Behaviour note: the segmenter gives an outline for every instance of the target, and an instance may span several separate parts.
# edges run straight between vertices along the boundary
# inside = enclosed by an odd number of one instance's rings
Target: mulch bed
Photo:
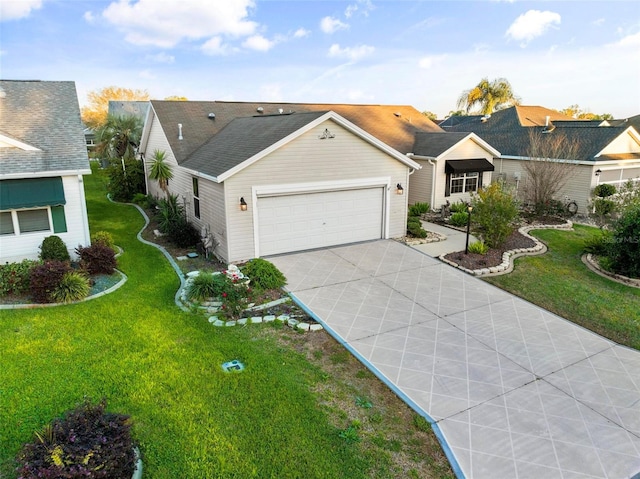
[[[447,254],[445,258],[457,264],[462,267],[470,270],[474,270],[493,267],[501,264],[503,253],[510,250],[533,247],[536,243],[531,239],[523,235],[516,230],[505,242],[500,248],[490,249],[487,254],[483,255],[472,253],[465,254],[464,251]]]

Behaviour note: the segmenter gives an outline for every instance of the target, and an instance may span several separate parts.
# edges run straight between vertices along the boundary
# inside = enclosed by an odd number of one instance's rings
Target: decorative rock
[[[310,330],[312,331],[316,331],[323,330],[323,326],[321,324],[317,324],[311,324],[310,326]]]
[[[198,276],[200,273],[200,271],[190,271],[192,272],[188,272],[186,276],[189,278],[193,278]]]
[[[236,325],[236,321],[227,321],[226,324],[226,326],[234,326]]]
[[[298,323],[296,327],[301,330],[305,331],[309,331],[310,327],[311,326],[307,323],[301,322],[302,323]]]
[[[226,324],[223,320],[217,319],[217,320],[213,322],[213,325],[217,327],[221,327],[226,325]]]
[[[263,322],[263,318],[260,316],[250,317],[251,323],[261,323]]]
[[[248,318],[242,318],[238,320],[237,319],[237,324],[242,325],[243,325],[247,324],[248,320]]]
[[[276,318],[280,321],[286,322],[287,321],[291,318],[289,317],[291,316],[284,314],[279,316]],[[265,319],[266,321],[266,316]]]
[[[290,317],[287,321],[287,324],[291,327],[295,327],[300,323],[298,320],[291,318]]]
[[[213,316],[209,317],[208,321],[211,323],[213,323],[218,320],[218,317],[216,316]]]
[[[264,322],[271,322],[275,320],[276,318],[275,316],[271,315],[267,316],[263,316],[265,317],[263,318]]]

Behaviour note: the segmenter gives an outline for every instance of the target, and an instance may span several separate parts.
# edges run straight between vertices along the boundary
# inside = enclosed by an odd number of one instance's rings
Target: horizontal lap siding
[[[66,176],[62,178],[66,204],[64,206],[65,218],[68,232],[62,233],[54,233],[52,224],[50,232],[35,232],[18,235],[0,235],[0,250],[2,262],[16,262],[25,259],[37,259],[39,252],[39,247],[45,237],[53,235],[59,236],[65,244],[71,256],[75,258],[75,248],[80,245],[85,246],[89,244],[89,233],[88,226],[85,221],[86,215],[86,206],[84,202],[84,183],[76,176]]]
[[[409,176],[409,190],[408,201],[410,205],[417,203],[431,203],[433,167],[428,161],[422,160],[415,160],[423,167]]]
[[[255,252],[253,223],[252,186],[333,181],[380,177],[390,177],[391,184],[389,233],[390,237],[403,236],[406,226],[406,213],[407,195],[395,195],[395,184],[400,183],[406,188],[409,170],[406,166],[332,121],[327,121],[318,126],[245,169],[225,181],[225,197],[227,201],[227,217],[229,237],[229,254],[232,261],[251,259]],[[240,197],[244,197],[250,208],[245,212],[240,211],[238,203]],[[335,138],[322,140],[318,138],[326,128],[334,134]]]
[[[218,245],[214,252],[224,260],[227,259],[227,239],[224,215],[224,186],[207,179],[199,178],[200,210],[200,219],[194,218],[192,173],[180,167],[177,162],[166,137],[158,121],[154,116],[150,130],[145,154],[146,162],[145,168],[147,176],[156,149],[166,153],[166,162],[171,166],[174,177],[169,181],[169,192],[178,196],[180,203],[185,205],[188,220],[200,231],[203,227],[207,227],[214,237]],[[157,181],[152,180],[147,177],[148,189],[149,194],[157,198],[165,198],[165,194],[159,187]]]

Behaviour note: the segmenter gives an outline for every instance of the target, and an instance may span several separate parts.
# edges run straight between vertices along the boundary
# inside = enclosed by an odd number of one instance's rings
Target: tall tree
[[[111,86],[89,92],[87,96],[89,104],[81,109],[82,122],[89,127],[96,129],[103,125],[107,120],[109,101],[145,101],[149,100],[149,93],[145,90],[135,90],[115,86]]]
[[[484,77],[475,87],[462,93],[458,100],[458,108],[464,108],[468,114],[473,109],[477,108],[479,114],[490,114],[497,110],[507,107],[519,104],[520,100],[514,93],[510,84],[506,79],[500,78],[490,81]]]
[[[134,158],[141,139],[142,129],[142,120],[134,116],[116,116],[108,115],[105,122],[97,129],[95,134],[97,146],[96,150],[102,158],[110,159],[130,159]]]
[[[579,105],[575,104],[559,111],[563,114],[577,119],[588,120],[610,120],[614,119],[612,115],[608,113],[601,114],[597,114],[583,110]]]
[[[155,149],[154,152],[153,158],[150,164],[149,178],[158,181],[159,186],[163,192],[167,195],[167,199],[169,199],[169,195],[168,184],[169,180],[173,178],[173,174],[171,166],[166,162],[166,152]]]
[[[188,98],[183,96],[173,95],[167,97],[163,100],[168,101],[188,101]]]

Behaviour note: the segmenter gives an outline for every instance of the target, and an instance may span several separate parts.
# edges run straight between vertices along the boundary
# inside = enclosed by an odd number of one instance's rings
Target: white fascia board
[[[141,137],[140,146],[139,151],[146,154],[146,146],[149,138],[151,125],[153,119],[156,115],[151,102],[149,102],[149,106],[146,116]]]
[[[603,164],[607,163],[599,161],[597,162],[594,160],[590,161],[582,160],[572,160],[557,158],[546,158],[542,160],[545,160],[570,163],[581,165],[586,165]],[[538,158],[533,158],[525,156],[505,155],[501,155],[500,159],[514,160],[525,161],[538,161]]]
[[[92,174],[91,169],[81,169],[79,170],[63,170],[55,171],[33,172],[28,172],[5,174],[0,174],[0,179],[4,180],[13,179],[27,179],[38,178],[59,177],[84,175],[88,175]]]
[[[419,155],[417,155],[413,153],[408,153],[407,156],[412,159],[422,160],[431,161],[438,161],[438,157]]]
[[[469,140],[474,142],[484,149],[494,157],[500,157],[500,152],[479,137],[475,133],[471,132],[466,136],[455,144],[440,154],[435,160],[443,158],[456,148],[462,143]]]
[[[597,158],[603,154],[604,149],[610,144],[621,137],[626,134],[629,134],[636,142],[640,144],[640,134],[631,126],[630,126],[626,128],[626,129],[604,148],[593,157]]]
[[[252,186],[252,196],[256,198],[266,196],[275,196],[295,194],[342,190],[381,187],[389,188],[391,183],[390,177],[374,177],[370,178],[363,178],[343,180],[337,180],[289,184],[279,184]]]
[[[377,139],[333,111],[329,111],[277,142],[268,147],[217,177],[220,183],[268,155],[329,119],[334,121],[341,126],[382,150],[407,166],[414,169],[420,169],[421,165],[411,160],[401,153]]]
[[[216,177],[212,176],[201,172],[196,170],[191,169],[183,166],[178,165],[179,169],[180,168],[187,173],[192,175],[192,176],[205,179],[216,183],[220,183],[223,181]]]
[[[23,142],[11,137],[1,134],[0,135],[0,145],[8,145],[6,147],[13,147],[18,148],[24,151],[41,151],[40,149],[29,144]]]

